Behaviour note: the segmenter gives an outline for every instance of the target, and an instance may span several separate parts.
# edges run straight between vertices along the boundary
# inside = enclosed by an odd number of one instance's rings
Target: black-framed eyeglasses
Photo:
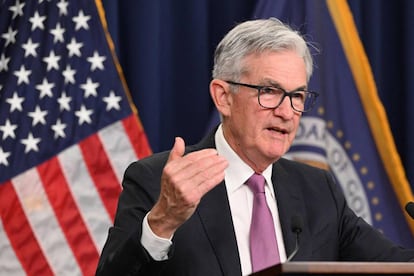
[[[230,81],[225,81],[232,85],[237,85],[252,88],[258,90],[258,99],[259,105],[265,108],[274,109],[280,106],[286,96],[290,98],[291,106],[295,111],[302,112],[307,112],[311,110],[315,104],[319,93],[302,89],[291,91],[287,91],[280,87],[270,86],[262,86],[249,84]]]

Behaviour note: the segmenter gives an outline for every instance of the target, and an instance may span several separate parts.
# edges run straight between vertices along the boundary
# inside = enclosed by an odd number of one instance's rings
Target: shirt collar
[[[216,147],[218,154],[224,157],[228,160],[229,166],[225,170],[225,182],[228,193],[230,194],[241,187],[251,176],[255,171],[243,161],[234,151],[227,142],[224,136],[221,123],[215,134],[215,139]],[[264,170],[262,174],[266,180],[266,186],[268,183],[272,183],[271,179],[272,171],[272,163]],[[273,196],[273,187],[270,187]]]

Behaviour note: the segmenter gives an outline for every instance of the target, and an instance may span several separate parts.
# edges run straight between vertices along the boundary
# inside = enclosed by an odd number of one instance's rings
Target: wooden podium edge
[[[264,276],[287,275],[296,275],[300,274],[305,275],[319,275],[317,274],[333,275],[396,275],[400,274],[405,275],[414,275],[414,263],[402,262],[288,262],[286,263],[282,263],[259,272],[252,274],[252,276]]]

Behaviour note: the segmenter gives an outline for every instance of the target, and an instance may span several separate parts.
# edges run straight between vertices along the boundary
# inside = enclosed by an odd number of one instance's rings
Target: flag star
[[[31,38],[29,38],[27,42],[28,43],[22,44],[22,48],[25,50],[25,54],[24,57],[31,55],[34,57],[38,56],[37,55],[36,50],[37,47],[39,47],[39,43],[33,43]]]
[[[68,4],[69,3],[64,0],[60,0],[57,4],[57,6],[59,10],[59,15],[67,15],[68,11],[67,9],[68,5]]]
[[[21,3],[21,5],[19,0],[16,0],[15,6],[12,6],[8,9],[13,12],[12,20],[13,19],[19,15],[23,15],[23,8],[25,5],[25,3]]]
[[[53,43],[60,42],[64,42],[64,39],[63,34],[65,33],[65,29],[63,28],[61,28],[60,23],[57,23],[55,29],[51,29],[50,32],[54,37]]]
[[[85,122],[90,124],[92,121],[90,116],[92,115],[93,111],[89,109],[89,111],[82,103],[82,105],[80,109],[81,110],[75,111],[75,115],[79,118],[78,124],[81,125]]]
[[[25,145],[25,153],[27,153],[31,151],[32,150],[37,152],[38,151],[39,151],[38,145],[37,144],[42,140],[39,138],[35,138],[32,133],[29,133],[27,138],[21,140],[21,143]]]
[[[61,111],[65,110],[70,111],[70,106],[69,104],[72,100],[72,98],[67,96],[65,91],[63,91],[62,94],[57,100],[59,104],[59,110]]]
[[[28,20],[32,23],[31,30],[32,31],[33,31],[37,28],[44,30],[44,24],[43,22],[46,18],[46,16],[40,16],[38,12],[39,11],[36,11],[33,17],[32,17]]]
[[[120,102],[122,98],[119,96],[115,96],[115,95],[114,91],[110,91],[110,95],[107,97],[103,97],[103,101],[106,102],[107,106],[106,107],[106,111],[108,111],[112,109],[113,108],[117,110],[120,110],[120,107],[119,102]]]
[[[10,155],[12,153],[8,152],[5,152],[1,146],[0,148],[0,165],[2,164],[6,166],[10,165],[9,164],[7,159]]]
[[[75,55],[79,57],[81,57],[81,53],[80,48],[83,47],[83,43],[78,43],[75,38],[72,38],[70,43],[66,46],[68,50],[69,54],[68,52],[69,57],[71,57]]]
[[[7,33],[3,33],[2,36],[6,41],[5,46],[6,47],[11,43],[15,43],[16,41],[17,30],[14,31],[11,27],[9,27]]]
[[[51,127],[54,132],[54,138],[56,139],[60,137],[65,138],[66,136],[64,130],[65,129],[67,125],[62,123],[60,118],[58,118],[56,124],[52,125]]]
[[[104,56],[99,56],[98,52],[96,51],[95,50],[93,56],[87,58],[87,61],[91,63],[91,71],[93,71],[98,68],[99,69],[104,70],[104,66],[103,63],[106,59],[106,57]]]
[[[22,97],[18,97],[17,92],[14,92],[13,97],[5,100],[11,105],[10,110],[10,112],[13,112],[15,110],[21,111],[23,110],[22,105],[24,98]]]
[[[67,96],[65,91],[64,90],[62,94],[57,100],[58,102],[60,107],[60,111],[61,111],[65,110],[70,111],[70,107],[69,103],[71,102],[72,98]]]
[[[44,57],[43,60],[46,64],[47,62],[47,71],[50,71],[52,69],[60,70],[59,69],[58,61],[62,58],[60,56],[56,56],[54,52],[54,50],[52,50],[49,55],[49,56]]]
[[[76,72],[76,71],[71,68],[70,65],[67,65],[65,70],[62,72],[62,76],[63,74],[65,80],[64,81],[65,85],[66,83],[70,83],[74,84],[75,83],[75,79],[74,76]]]
[[[3,52],[0,57],[0,72],[4,71],[2,70],[7,71],[8,69],[8,64],[10,60],[10,58],[7,58],[4,54]]]
[[[87,98],[92,95],[96,97],[97,95],[97,91],[95,90],[99,87],[99,83],[96,83],[92,82],[91,78],[88,77],[86,83],[80,85],[80,87],[84,90],[85,94],[84,97]]]
[[[33,121],[32,122],[32,126],[36,126],[39,122],[40,123],[43,125],[47,124],[46,123],[45,116],[47,115],[48,111],[44,110],[45,111],[41,110],[39,106],[36,106],[35,111],[31,112],[28,112],[28,116],[31,117],[32,117]]]
[[[89,19],[90,21],[91,16],[85,16],[82,10],[80,10],[78,14],[78,16],[74,16],[72,20],[75,22],[75,30],[77,31],[82,28],[83,28],[86,30],[90,29],[89,28],[89,26],[87,23]]]
[[[17,83],[18,85],[22,83],[23,83],[29,84],[29,77],[31,73],[31,70],[26,70],[24,65],[21,65],[19,71],[15,71],[13,74],[18,78]]]
[[[9,119],[7,119],[4,125],[0,125],[0,129],[3,133],[2,139],[5,140],[7,137],[16,138],[15,133],[16,132],[14,132],[17,127],[17,125],[12,125]]]
[[[41,84],[35,85],[36,89],[40,91],[40,97],[41,99],[47,96],[51,98],[53,97],[52,88],[56,86],[55,85],[54,83],[49,83],[47,79],[45,78],[44,78]]]

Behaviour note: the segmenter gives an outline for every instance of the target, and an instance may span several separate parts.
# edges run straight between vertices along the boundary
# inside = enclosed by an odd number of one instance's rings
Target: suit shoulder
[[[169,151],[163,151],[165,152],[155,153],[142,159],[130,163],[125,172],[128,174],[136,172],[145,170],[154,171],[161,171],[165,165],[168,159],[169,153]]]
[[[170,151],[171,150],[155,153],[149,156],[139,160],[130,163],[126,170],[127,174],[131,171],[135,171],[148,170],[155,172],[161,172],[164,167],[169,157]],[[191,146],[187,146],[185,150],[185,154],[201,149],[198,145],[189,145]]]
[[[279,166],[284,169],[288,171],[300,171],[306,174],[306,173],[319,174],[329,174],[329,171],[318,167],[301,162],[284,158],[280,158],[274,165]]]

